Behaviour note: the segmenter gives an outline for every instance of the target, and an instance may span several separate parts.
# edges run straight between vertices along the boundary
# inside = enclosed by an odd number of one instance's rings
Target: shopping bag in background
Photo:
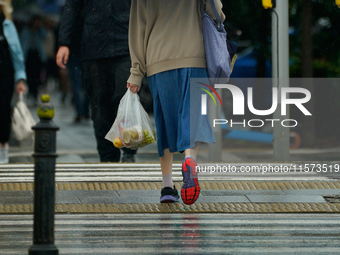
[[[26,104],[23,99],[23,95],[24,94],[20,93],[19,98],[19,100],[14,108],[12,116],[12,129],[16,139],[19,141],[22,141],[27,139],[32,138],[34,132],[31,128],[36,125],[36,123]]]
[[[113,142],[114,146],[118,148],[126,148],[135,149],[140,148],[152,143],[156,142],[155,132],[152,130],[150,120],[148,115],[141,104],[139,97],[137,93],[132,93],[129,88],[126,93],[121,100],[119,106],[116,118],[110,130],[105,137],[109,141]]]

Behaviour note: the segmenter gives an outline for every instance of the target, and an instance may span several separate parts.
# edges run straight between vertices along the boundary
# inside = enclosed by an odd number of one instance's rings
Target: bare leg
[[[179,196],[177,190],[173,188],[174,186],[172,179],[172,169],[173,155],[174,154],[170,153],[169,149],[165,149],[164,152],[164,156],[160,157],[160,161],[162,172],[162,184],[163,184],[161,193],[161,197],[160,201],[163,203],[176,202],[179,198]]]
[[[195,159],[196,160],[199,148],[199,143],[196,143],[196,144],[193,148],[185,150],[185,157],[191,157]]]
[[[162,173],[164,175],[172,174],[172,169],[173,155],[174,154],[170,153],[169,149],[165,149],[164,152],[164,156],[162,157],[160,157],[160,161]]]

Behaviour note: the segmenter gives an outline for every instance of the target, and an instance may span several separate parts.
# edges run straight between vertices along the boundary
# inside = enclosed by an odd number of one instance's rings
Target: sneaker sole
[[[178,201],[179,197],[178,198],[171,195],[166,195],[164,196],[160,199],[161,204],[162,203],[173,203]]]
[[[196,161],[191,158],[186,158],[182,164],[183,186],[182,184],[181,195],[182,199],[185,204],[190,205],[194,203],[195,203],[199,196],[200,192],[200,188],[198,180],[197,175],[197,173],[195,173]]]
[[[181,191],[181,195],[182,199],[185,204],[190,205],[196,202],[199,196],[200,192],[200,188],[198,180],[198,178],[193,178],[187,183],[183,183],[183,185]]]

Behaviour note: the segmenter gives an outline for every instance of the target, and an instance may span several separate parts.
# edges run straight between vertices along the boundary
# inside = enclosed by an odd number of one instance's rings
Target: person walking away
[[[132,0],[129,35],[130,51],[132,63],[131,74],[127,82],[127,86],[133,92],[138,92],[144,75],[147,74],[150,88],[153,96],[154,110],[157,132],[157,143],[163,179],[160,202],[175,202],[180,198],[173,184],[172,177],[172,169],[173,153],[185,151],[185,158],[182,164],[183,185],[181,191],[182,200],[186,204],[193,204],[199,196],[200,188],[195,167],[197,166],[196,159],[200,143],[214,143],[215,139],[208,117],[200,115],[200,98],[197,97],[197,102],[189,102],[194,101],[196,97],[190,97],[190,78],[207,78],[206,61],[203,39],[203,33],[200,1],[180,0],[176,1],[160,0]],[[220,0],[214,0],[222,20],[225,19]],[[208,0],[205,9],[210,16],[214,17]],[[195,115],[196,123],[190,123],[190,115]],[[190,109],[190,105],[197,105]]]
[[[73,99],[76,112],[76,116],[73,123],[80,123],[84,119],[90,119],[89,106],[89,101],[83,87],[83,83],[82,79],[83,73],[82,66],[82,62],[78,48],[74,51],[74,54],[70,54],[68,65],[69,76],[71,80],[72,84]]]
[[[25,93],[26,89],[25,81],[26,77],[23,55],[18,36],[14,23],[12,21],[12,11],[11,0],[0,0],[0,75],[0,151],[0,164],[9,163],[8,154],[9,147],[8,142],[10,137],[11,123],[11,99],[13,94],[15,82],[16,84],[16,93]]]
[[[76,25],[77,28],[72,36],[71,41],[69,45],[70,54],[67,65],[68,73],[72,83],[73,101],[75,108],[76,112],[76,116],[73,123],[80,123],[82,119],[89,119],[90,114],[89,113],[89,101],[84,89],[82,77],[83,75],[81,53],[81,49],[82,23],[82,18],[76,20],[77,24]],[[59,33],[63,33],[63,30],[59,29]]]
[[[54,19],[46,15],[43,19],[43,25],[46,31],[46,36],[43,44],[45,53],[47,58],[46,67],[46,85],[50,85],[54,88],[55,85],[59,77],[58,76],[58,71],[59,69],[55,62],[56,52],[56,36],[55,32],[56,28],[55,28],[57,23]]]
[[[91,111],[91,118],[93,122],[98,151],[101,162],[120,162],[120,150],[114,147],[113,143],[105,139],[105,136],[110,129],[116,117],[120,100],[126,91],[126,81],[129,75],[129,71],[131,64],[129,53],[128,38],[129,17],[131,0],[106,0],[96,1],[92,0],[88,1],[82,0],[66,0],[60,26],[59,37],[58,41],[59,47],[57,55],[57,65],[65,69],[70,55],[70,45],[72,41],[72,37],[76,34],[77,22],[82,16],[84,21],[82,39],[83,79],[87,95],[89,96]],[[123,153],[122,162],[135,162],[134,156],[136,151],[124,148]]]
[[[42,84],[42,72],[45,65],[47,61],[47,57],[44,48],[44,41],[46,37],[47,33],[45,29],[42,24],[42,18],[38,15],[33,15],[29,22],[29,26],[24,27],[20,35],[20,40],[22,48],[26,62],[27,82],[29,87],[29,94],[33,101],[34,105],[37,105],[37,103],[39,88]]]

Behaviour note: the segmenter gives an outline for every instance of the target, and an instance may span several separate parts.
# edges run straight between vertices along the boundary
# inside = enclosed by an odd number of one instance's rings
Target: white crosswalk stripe
[[[161,181],[161,172],[160,165],[152,163],[148,164],[144,164],[57,164],[56,169],[56,182],[107,181]],[[304,180],[308,181],[317,180],[330,180],[330,178],[320,175],[315,172],[303,173],[295,171],[291,168],[291,164],[271,164],[271,166],[284,167],[291,170],[287,172],[241,172],[242,167],[260,165],[262,164],[228,164],[225,166],[231,166],[237,172],[200,172],[199,175],[200,180],[208,181],[221,180],[267,180]],[[30,164],[0,165],[0,182],[33,182],[34,178],[34,165]],[[182,181],[181,164],[173,164],[173,177],[174,181]],[[208,164],[203,164],[200,166],[211,166]]]

